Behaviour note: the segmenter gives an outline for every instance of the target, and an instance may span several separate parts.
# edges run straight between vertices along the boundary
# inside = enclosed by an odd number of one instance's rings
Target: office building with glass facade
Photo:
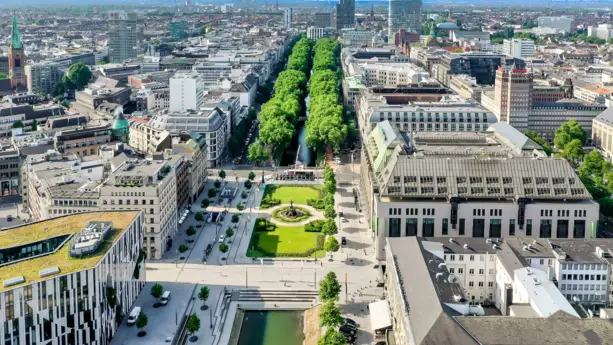
[[[116,212],[93,212],[65,216],[6,229],[0,232],[0,308],[0,343],[6,345],[39,344],[54,344],[95,345],[108,344],[118,328],[121,316],[127,314],[144,285],[144,254],[142,250],[145,216],[143,211],[120,211]]]
[[[392,37],[394,33],[401,29],[408,31],[419,32],[421,27],[422,0],[390,0],[388,8],[388,37]]]

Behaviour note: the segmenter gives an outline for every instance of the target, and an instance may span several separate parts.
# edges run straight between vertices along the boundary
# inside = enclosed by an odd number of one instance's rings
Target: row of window
[[[478,281],[478,287],[482,287],[484,286],[484,282],[482,281]],[[495,283],[491,281],[489,282],[488,283],[488,288],[493,288],[493,284]],[[469,287],[474,287],[474,281],[469,281],[468,284]]]
[[[138,199],[134,199],[132,204],[132,201],[126,198],[125,203],[127,205],[131,205],[131,204],[135,205],[139,205]],[[141,201],[140,205],[145,205],[147,204],[145,199],[141,199],[140,201]],[[120,199],[118,201],[118,205],[122,205],[124,204],[124,200]],[[110,203],[111,205],[115,205],[115,200],[111,198]],[[154,205],[154,201],[155,200],[151,199],[149,201],[149,205]],[[103,200],[103,205],[107,205],[109,201],[105,200]]]
[[[605,299],[604,296],[591,294],[566,294],[565,296],[569,301],[573,301],[577,300],[582,301],[598,301],[602,299],[603,300]]]
[[[494,238],[502,238],[502,219],[490,219],[489,226],[489,232],[486,237],[485,223],[485,219],[473,219],[472,237],[481,238],[489,237]],[[557,223],[556,238],[569,238],[572,234],[572,238],[585,238],[585,220],[574,220],[572,232],[570,235],[569,220],[559,219]],[[426,237],[435,237],[434,229],[435,218],[422,218],[422,231],[421,236]],[[401,237],[401,218],[389,218],[388,237]],[[405,236],[418,236],[418,218],[405,218]],[[552,220],[548,219],[544,219],[540,221],[539,238],[552,238]],[[515,236],[516,232],[516,219],[509,219],[508,236]],[[442,218],[441,235],[448,235],[449,227],[448,218]],[[525,236],[532,236],[532,220],[527,218],[525,226]],[[466,231],[465,218],[459,219],[459,235],[465,235]],[[401,209],[394,209],[399,212]]]
[[[465,129],[468,131],[473,131],[473,125],[469,123],[464,128],[464,124],[460,123],[456,129],[455,123],[451,123],[450,125],[446,123],[438,123],[434,123],[434,127],[431,123],[427,123],[425,127],[423,123],[412,123],[409,127],[409,123],[404,122],[406,123],[402,123],[402,130],[406,131],[410,130],[417,131],[450,131],[452,132],[457,130],[460,131],[464,131]],[[475,124],[474,127],[474,131],[484,131],[488,129],[489,125],[484,123],[483,125]],[[400,123],[395,124],[400,128]]]
[[[579,290],[606,291],[606,284],[561,284],[561,290]]]
[[[406,208],[405,213],[406,211],[406,215],[419,215],[419,209],[417,208]],[[389,211],[389,215],[402,215],[402,209],[400,208],[391,208],[387,211]],[[435,209],[433,208],[423,208],[422,211],[422,215],[435,215]]]
[[[444,256],[444,260],[446,261],[455,262],[456,260],[456,254],[450,254],[449,257],[446,253]],[[459,262],[463,262],[464,260],[465,255],[461,254],[460,253],[457,257]],[[469,261],[475,261],[475,255],[469,255]],[[493,255],[489,255],[489,261],[493,261],[495,260],[495,256]],[[485,255],[479,255],[480,261],[485,261],[484,256]]]
[[[480,184],[484,182],[484,178],[480,176],[473,176],[467,177],[463,176],[456,177],[456,184],[463,184],[467,183],[474,184]],[[435,180],[437,184],[443,184],[447,183],[447,176],[420,176],[418,181],[423,184],[426,183],[433,183]],[[485,177],[485,184],[498,184],[501,182],[505,185],[509,185],[513,183],[513,177]],[[393,183],[398,185],[401,181],[405,183],[416,183],[418,180],[418,176],[393,176]],[[553,185],[561,185],[566,182],[566,178],[552,178]],[[537,185],[549,183],[549,179],[545,177],[537,177],[536,180]],[[524,177],[522,180],[523,184],[532,184],[532,177]],[[574,178],[568,178],[568,184],[573,185],[576,183]]]
[[[561,280],[607,280],[606,275],[602,275],[598,274],[594,275],[593,273],[592,275],[586,274],[562,274],[561,276]]]
[[[607,265],[603,264],[581,264],[563,263],[565,264],[561,264],[561,268],[564,270],[607,270]]]

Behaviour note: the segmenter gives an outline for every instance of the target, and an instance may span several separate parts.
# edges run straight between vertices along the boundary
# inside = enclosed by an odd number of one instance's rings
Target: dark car
[[[347,343],[351,344],[355,342],[356,341],[356,337],[355,336],[350,334],[340,332],[342,333],[345,338],[347,342]]]
[[[351,326],[356,327],[356,328],[359,327],[359,323],[358,325],[357,322],[352,319],[348,318],[344,318],[344,323]]]
[[[9,221],[9,222],[13,220],[13,219],[12,215],[8,215],[7,217],[7,221]]]
[[[347,243],[346,237],[342,236],[344,237],[341,237],[341,245],[346,245]]]
[[[342,325],[344,326],[339,327],[339,332],[351,335],[353,336],[354,335],[357,333],[357,329],[346,324]]]

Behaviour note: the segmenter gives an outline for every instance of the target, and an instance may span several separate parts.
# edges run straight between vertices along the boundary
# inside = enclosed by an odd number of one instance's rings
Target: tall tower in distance
[[[495,89],[494,95],[495,107],[494,112],[499,121],[506,122],[520,131],[528,130],[528,119],[532,106],[533,76],[526,68],[522,60],[516,59],[516,63],[511,66],[506,67],[500,66],[496,72]]]
[[[292,17],[293,13],[292,8],[285,8],[284,17],[284,25],[286,29],[291,29],[292,23]]]
[[[11,87],[15,89],[19,87],[24,88],[27,86],[27,78],[25,72],[25,56],[20,34],[18,27],[17,16],[13,16],[12,30],[11,39],[9,43],[9,50],[8,54],[9,64],[9,78],[11,81]]]
[[[388,37],[391,38],[395,32],[401,29],[405,29],[407,31],[420,32],[422,24],[421,20],[422,8],[422,0],[389,0],[388,13]]]
[[[141,36],[142,27],[138,19],[136,14],[124,12],[110,12],[108,19],[108,46],[109,62],[114,63],[123,63],[124,61],[137,58],[139,47],[139,40]]]
[[[345,28],[353,28],[355,25],[355,0],[340,0],[339,4],[336,5],[336,26],[337,30]]]

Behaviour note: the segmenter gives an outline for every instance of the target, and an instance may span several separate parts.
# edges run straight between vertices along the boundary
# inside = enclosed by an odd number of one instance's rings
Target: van
[[[136,307],[134,308],[133,308],[129,315],[127,322],[128,325],[131,326],[135,324],[138,317],[140,315],[141,309],[140,307]]]
[[[163,296],[162,294],[161,299],[160,301],[162,305],[164,305],[168,304],[170,297],[171,294],[170,291],[164,291]]]

